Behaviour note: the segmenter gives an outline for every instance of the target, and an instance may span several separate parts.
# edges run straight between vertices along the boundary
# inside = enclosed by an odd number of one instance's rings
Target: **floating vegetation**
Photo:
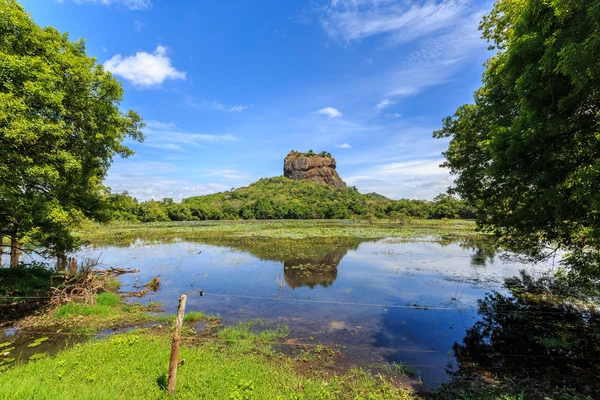
[[[9,354],[10,352],[15,350],[15,347],[8,347],[10,348],[6,348],[2,350],[1,351],[0,355],[1,355],[5,356]]]
[[[37,353],[29,357],[29,361],[37,360],[45,358],[49,356],[50,355],[46,352],[41,352],[43,353]]]
[[[29,348],[31,348],[36,347],[40,345],[44,342],[50,339],[48,338],[50,337],[40,337],[33,342],[26,346]]]

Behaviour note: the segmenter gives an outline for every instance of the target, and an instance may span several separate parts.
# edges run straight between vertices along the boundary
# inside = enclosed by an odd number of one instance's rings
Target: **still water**
[[[152,301],[161,302],[167,313],[175,313],[180,294],[202,289],[204,296],[195,293],[188,296],[186,311],[203,311],[210,314],[220,314],[225,324],[259,318],[271,323],[282,323],[290,326],[290,336],[301,343],[326,345],[342,351],[345,361],[365,366],[386,363],[401,363],[414,367],[426,386],[434,386],[448,379],[448,368],[455,364],[452,348],[455,342],[461,343],[467,331],[478,320],[477,301],[491,291],[504,292],[502,279],[518,275],[520,270],[535,272],[552,270],[552,263],[533,266],[522,263],[489,245],[468,241],[437,241],[433,240],[403,241],[395,239],[367,240],[354,239],[332,244],[303,246],[301,241],[295,244],[265,241],[222,246],[178,240],[162,243],[139,240],[124,246],[107,246],[83,249],[78,256],[98,259],[106,266],[139,269],[138,274],[121,276],[123,291],[136,291],[155,276],[162,278],[160,288],[137,301],[146,302]]]

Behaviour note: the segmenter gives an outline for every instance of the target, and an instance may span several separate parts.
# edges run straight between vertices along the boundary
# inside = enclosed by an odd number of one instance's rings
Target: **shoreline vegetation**
[[[93,245],[107,243],[113,244],[131,241],[136,239],[155,240],[167,240],[176,238],[183,240],[208,240],[210,244],[221,244],[226,246],[230,240],[235,241],[241,238],[252,239],[317,239],[321,241],[335,241],[342,237],[367,238],[375,239],[388,237],[402,239],[413,239],[418,238],[441,239],[445,237],[461,238],[486,237],[487,235],[476,231],[475,221],[457,219],[449,220],[445,219],[435,220],[413,219],[400,222],[388,219],[369,221],[345,220],[320,220],[243,220],[209,221],[159,222],[151,223],[127,222],[115,222],[108,224],[89,223],[80,227],[74,234],[82,240]]]

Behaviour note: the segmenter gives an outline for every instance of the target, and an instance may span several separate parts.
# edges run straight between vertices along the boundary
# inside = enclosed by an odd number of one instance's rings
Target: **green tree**
[[[541,258],[547,256],[547,245],[573,251],[566,263],[574,272],[583,271],[597,283],[600,276],[598,251],[600,247],[600,129],[600,2],[565,0],[498,0],[490,14],[484,17],[480,28],[496,53],[486,63],[482,87],[475,92],[475,103],[461,106],[454,116],[445,119],[441,130],[434,133],[436,137],[451,137],[445,164],[457,176],[455,192],[477,208],[479,227],[494,232],[508,244]]]
[[[97,218],[102,216],[104,192],[102,182],[115,155],[127,157],[133,152],[121,143],[127,137],[142,141],[140,129],[143,125],[140,117],[134,112],[122,113],[119,108],[123,93],[122,85],[93,58],[87,57],[84,40],[74,42],[53,28],[40,28],[15,0],[0,0],[0,161],[0,236],[11,236],[11,264],[16,265],[24,237],[33,244],[44,247],[48,254],[61,255],[76,248],[79,242],[70,234],[72,226],[84,217]]]
[[[150,200],[141,204],[140,211],[140,217],[143,222],[149,222],[170,221],[164,205],[160,202],[154,200]]]

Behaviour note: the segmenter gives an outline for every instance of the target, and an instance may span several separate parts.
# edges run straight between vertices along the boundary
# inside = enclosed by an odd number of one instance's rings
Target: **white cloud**
[[[353,147],[351,145],[347,143],[342,143],[344,144],[339,144],[335,146],[335,147],[343,149],[349,149]]]
[[[240,112],[248,108],[248,106],[241,104],[240,105],[234,106],[229,109],[230,112]]]
[[[142,52],[137,52],[134,56],[122,57],[119,53],[104,63],[104,67],[113,74],[121,77],[140,87],[148,87],[158,85],[169,79],[186,79],[186,73],[176,70],[171,64],[171,60],[167,54],[167,48],[159,45],[156,49],[153,54]]]
[[[433,160],[414,160],[406,162],[394,162],[367,168],[343,179],[349,184],[355,186],[362,192],[376,192],[391,198],[428,199],[433,199],[437,194],[442,193],[452,184],[453,179],[448,170],[439,166],[444,160],[440,159]]]
[[[152,5],[151,0],[73,0],[77,4],[89,4],[114,5],[118,5],[123,6],[129,9],[136,10],[142,10],[149,9]],[[62,3],[66,0],[54,0],[59,3]]]
[[[386,98],[379,102],[374,108],[376,111],[380,112],[386,108],[397,103],[393,102],[395,101],[390,101],[390,100]]]
[[[397,119],[401,117],[402,117],[402,115],[396,112],[397,113],[391,113],[385,114],[385,116],[386,118]]]
[[[317,111],[318,114],[327,116],[329,118],[337,118],[342,116],[341,112],[335,108],[331,107],[326,107]]]
[[[126,191],[132,196],[141,201],[145,201],[153,199],[158,200],[165,198],[172,198],[176,201],[180,201],[182,198],[215,193],[225,191],[230,189],[231,185],[213,182],[209,183],[199,183],[186,179],[174,179],[158,175],[141,173],[131,168],[112,168],[106,180],[105,184],[111,188],[113,192],[121,192]]]
[[[134,28],[137,32],[141,32],[143,28],[143,23],[141,21],[137,20],[135,21],[134,22]]]
[[[350,0],[348,1],[332,1],[329,7],[323,7],[322,25],[326,32],[333,38],[347,44],[377,35],[387,35],[390,42],[395,43],[407,42],[456,25],[468,10],[472,0],[443,0],[439,3],[431,0],[421,0],[400,2],[381,0]]]

